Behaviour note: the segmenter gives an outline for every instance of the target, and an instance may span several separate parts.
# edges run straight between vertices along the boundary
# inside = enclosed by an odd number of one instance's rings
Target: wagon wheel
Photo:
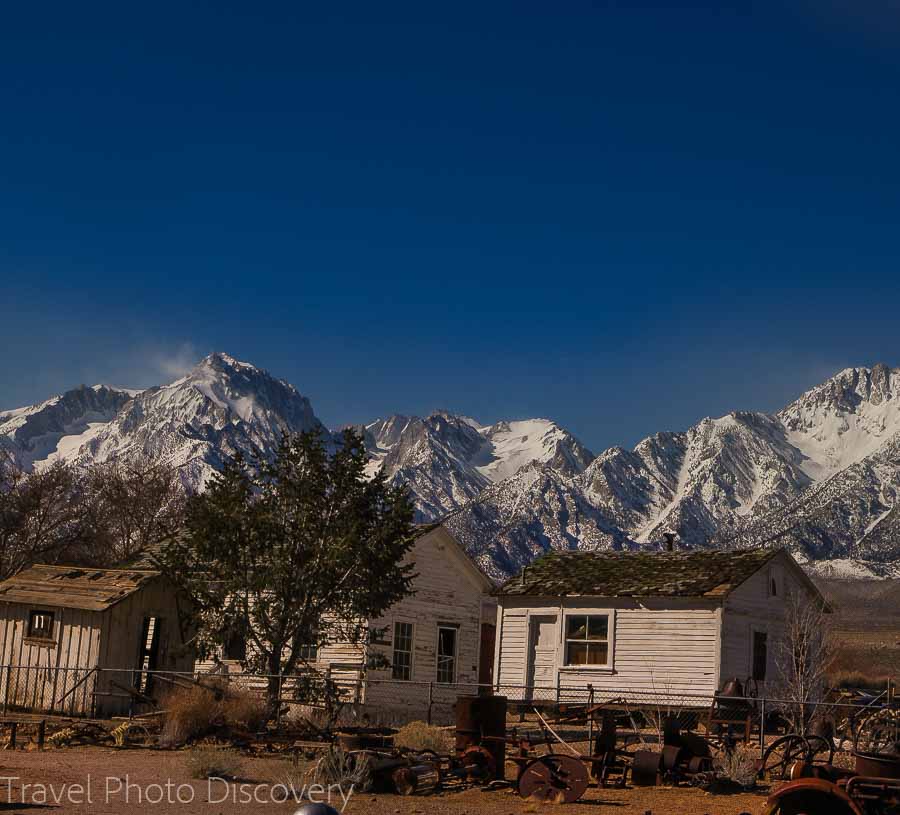
[[[859,722],[854,741],[854,752],[875,754],[889,751],[898,740],[898,734],[900,734],[900,712],[893,709],[885,708],[874,712]]]
[[[812,763],[825,764],[831,764],[834,756],[835,750],[833,740],[827,738],[819,735],[810,735],[806,737],[811,751],[806,759]]]
[[[581,760],[572,756],[558,754],[539,757],[529,762],[520,773],[518,781],[518,792],[524,798],[546,803],[571,803],[577,801],[584,793],[588,786],[588,772]]]
[[[797,734],[789,734],[778,739],[769,746],[764,753],[760,770],[760,776],[772,780],[785,780],[789,778],[791,766],[798,761],[808,761],[811,755],[812,749],[807,739]]]

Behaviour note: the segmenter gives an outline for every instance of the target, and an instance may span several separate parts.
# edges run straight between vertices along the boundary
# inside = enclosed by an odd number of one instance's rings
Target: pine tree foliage
[[[161,565],[187,592],[194,602],[198,645],[202,652],[213,653],[235,635],[247,637],[246,669],[271,675],[291,674],[303,667],[312,646],[320,646],[331,640],[363,644],[368,636],[368,621],[410,593],[414,567],[403,560],[414,542],[413,507],[405,489],[389,486],[381,474],[367,480],[364,471],[367,458],[362,437],[348,429],[332,454],[316,431],[284,436],[273,458],[250,463],[238,458],[226,465],[203,494],[190,498],[183,534],[165,545],[158,557]],[[270,700],[275,685],[270,681]]]

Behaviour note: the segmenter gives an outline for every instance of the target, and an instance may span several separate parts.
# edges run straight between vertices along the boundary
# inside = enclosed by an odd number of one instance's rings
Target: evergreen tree
[[[365,644],[370,620],[410,593],[413,566],[402,562],[414,541],[413,507],[405,489],[389,486],[381,473],[368,480],[363,472],[368,459],[362,437],[349,429],[332,455],[318,432],[284,436],[273,458],[249,464],[240,458],[228,463],[203,493],[189,499],[183,534],[166,543],[157,557],[162,567],[192,599],[199,651],[206,655],[236,635],[247,637],[246,670],[269,674],[268,697],[273,709],[277,701],[279,674],[290,675],[303,666],[307,655],[330,639]]]

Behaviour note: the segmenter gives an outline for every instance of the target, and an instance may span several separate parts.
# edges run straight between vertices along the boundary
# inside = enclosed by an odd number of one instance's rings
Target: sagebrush
[[[267,708],[264,700],[245,691],[214,684],[207,686],[196,686],[173,690],[162,701],[165,714],[160,740],[161,746],[173,746],[201,738],[220,728],[226,728],[244,731],[257,732],[265,726],[267,718]]]
[[[453,744],[449,731],[433,726],[421,721],[414,721],[400,728],[393,739],[395,747],[408,749],[417,751],[430,750],[440,754],[445,754],[451,751]]]

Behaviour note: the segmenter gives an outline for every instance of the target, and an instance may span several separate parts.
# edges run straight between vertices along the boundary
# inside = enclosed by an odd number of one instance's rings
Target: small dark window
[[[236,628],[231,631],[224,645],[223,652],[223,659],[242,662],[246,660],[247,650],[247,638],[242,628]]]
[[[53,629],[54,613],[49,611],[31,610],[29,620],[28,637],[43,639],[53,639]]]
[[[392,679],[410,681],[412,677],[413,629],[412,623],[402,622],[396,622],[394,626],[392,673]]]
[[[456,679],[457,642],[458,636],[458,629],[454,626],[438,626],[437,674],[436,678],[438,683],[447,684],[452,684]]]
[[[777,583],[775,579],[776,578],[772,578],[771,583],[771,596],[775,597],[778,593],[777,590]]]
[[[765,681],[767,669],[767,632],[753,631],[752,677],[756,681]]]

